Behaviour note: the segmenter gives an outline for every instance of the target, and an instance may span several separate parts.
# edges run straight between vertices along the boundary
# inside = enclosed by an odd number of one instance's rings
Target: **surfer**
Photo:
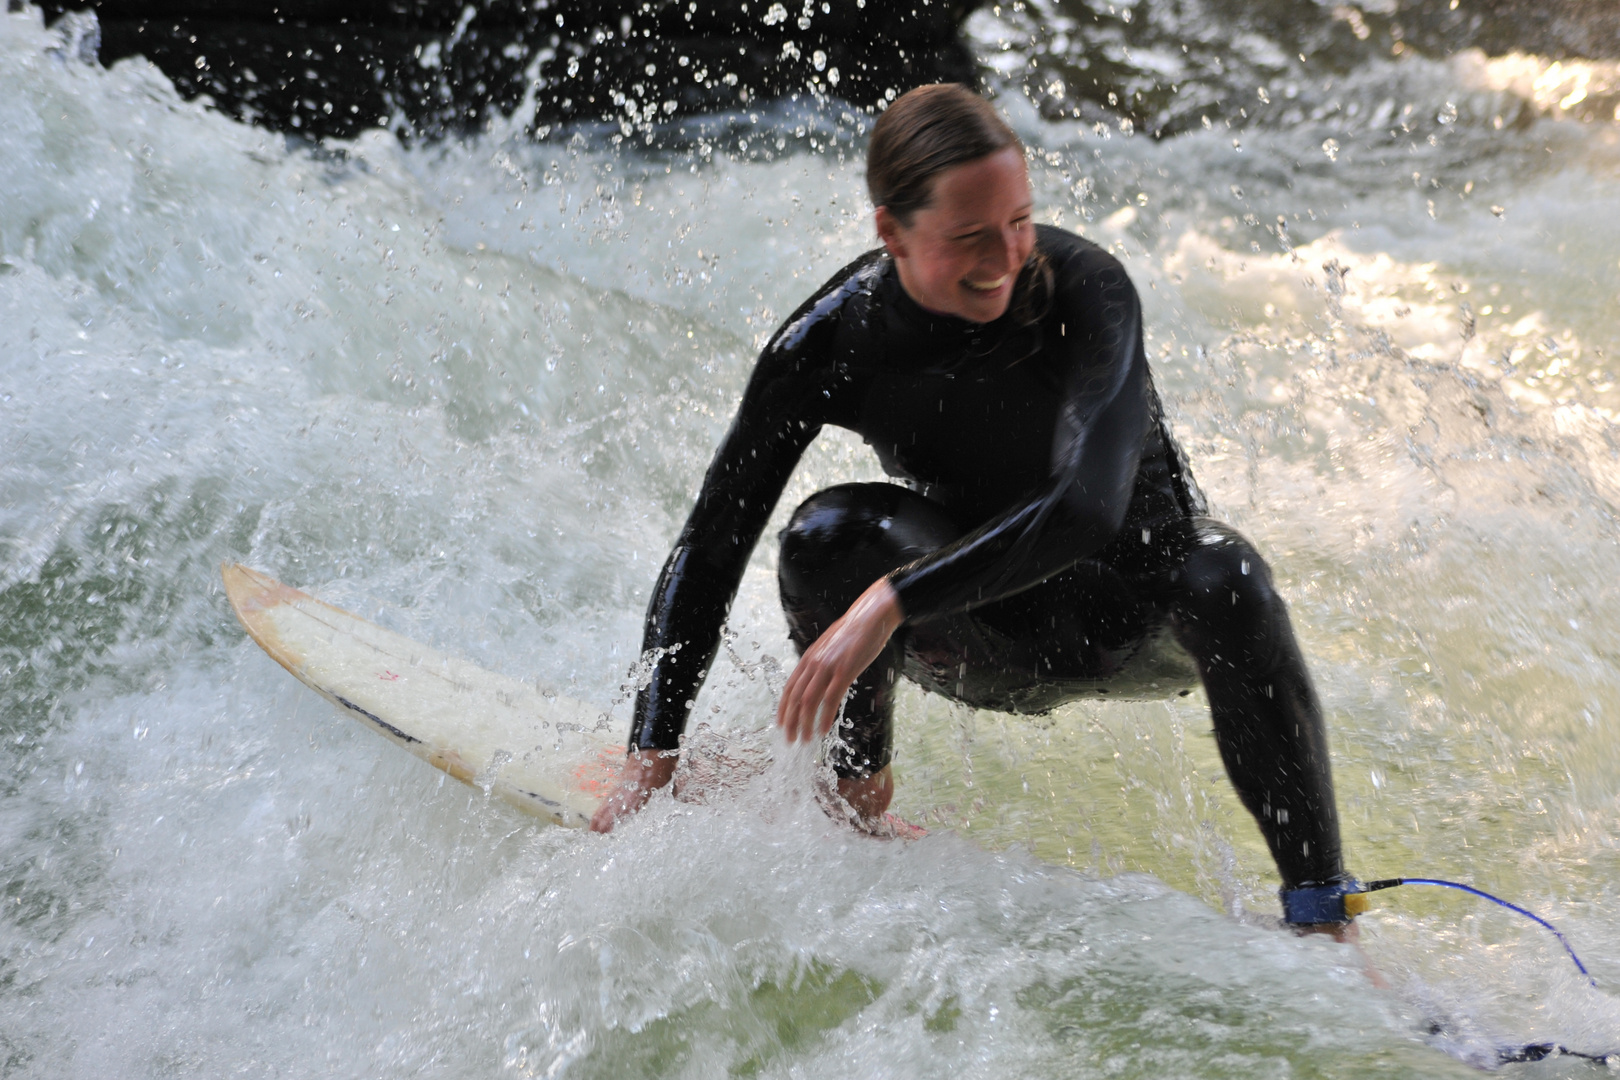
[[[913,89],[882,113],[869,142],[867,177],[881,246],[838,272],[771,336],[659,579],[647,614],[644,647],[654,659],[648,685],[639,692],[621,780],[591,822],[605,832],[671,779],[682,734],[750,554],[804,449],[829,423],[861,434],[899,484],[843,484],[815,494],[797,509],[780,538],[779,585],[792,639],[802,654],[782,693],[777,720],[789,742],[836,734],[827,751],[839,794],[862,821],[880,820],[894,793],[890,763],[895,685],[901,677],[973,707],[1036,714],[1081,697],[1151,691],[1189,656],[1209,698],[1219,750],[1232,783],[1264,835],[1282,878],[1285,917],[1298,924],[1342,924],[1344,871],[1323,715],[1268,566],[1245,537],[1211,518],[1164,419],[1144,352],[1139,298],[1119,262],[1095,244],[1060,229],[1035,225],[1022,143],[985,100],[959,85]]]

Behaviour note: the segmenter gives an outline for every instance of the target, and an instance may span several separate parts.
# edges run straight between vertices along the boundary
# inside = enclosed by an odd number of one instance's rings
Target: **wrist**
[[[857,604],[879,624],[886,634],[892,635],[904,623],[905,615],[899,595],[889,578],[885,576],[879,579],[864,592]]]

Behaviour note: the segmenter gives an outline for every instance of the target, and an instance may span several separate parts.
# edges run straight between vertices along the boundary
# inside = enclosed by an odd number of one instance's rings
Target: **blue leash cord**
[[[1526,909],[1470,885],[1435,878],[1391,878],[1361,883],[1353,879],[1322,885],[1314,885],[1281,890],[1286,922],[1294,925],[1343,924],[1368,908],[1365,894],[1402,885],[1429,885],[1456,889],[1488,900],[1532,920],[1555,935],[1580,972],[1595,989],[1598,985],[1563,934],[1549,922]],[[1620,1064],[1620,1052],[1605,1054],[1577,1051],[1556,1043],[1537,1043],[1525,1045],[1497,1047],[1497,1065],[1540,1061],[1565,1056],[1613,1065]],[[1448,1035],[1443,1025],[1431,1023],[1429,1035]]]
[[[1557,938],[1580,972],[1594,988],[1598,985],[1568,942],[1563,933],[1549,922],[1526,909],[1469,885],[1441,879],[1423,878],[1394,878],[1368,882],[1362,888],[1368,892],[1405,885],[1428,885],[1452,888],[1486,899],[1528,918],[1548,930]]]

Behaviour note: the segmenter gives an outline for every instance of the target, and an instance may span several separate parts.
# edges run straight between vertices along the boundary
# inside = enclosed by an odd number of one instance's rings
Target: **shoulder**
[[[1037,250],[1047,268],[1053,300],[1052,310],[1059,318],[1102,319],[1106,324],[1139,317],[1140,297],[1122,263],[1110,252],[1093,242],[1062,229],[1050,226],[1037,226]]]
[[[814,293],[796,309],[771,337],[763,352],[765,356],[799,351],[814,339],[828,333],[843,322],[853,306],[864,308],[890,263],[886,252],[879,248],[868,251],[835,273]]]
[[[1115,256],[1094,242],[1057,226],[1036,225],[1036,250],[1045,257],[1060,278],[1103,273],[1128,279],[1123,266]]]

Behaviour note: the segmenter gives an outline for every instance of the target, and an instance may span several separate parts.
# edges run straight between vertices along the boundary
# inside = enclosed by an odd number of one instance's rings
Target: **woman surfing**
[[[1022,144],[986,101],[960,85],[933,85],[904,94],[876,122],[868,151],[867,180],[881,246],[841,270],[798,308],[763,348],[740,405],[658,581],[647,616],[643,648],[658,659],[638,696],[622,776],[591,822],[606,832],[672,778],[682,734],[748,560],[800,456],[827,424],[859,433],[900,484],[842,484],[815,494],[796,510],[780,537],[779,586],[791,636],[802,655],[781,696],[776,722],[790,742],[822,738],[839,725],[827,752],[839,794],[862,820],[880,819],[891,800],[894,687],[901,677],[972,707],[1037,714],[1082,697],[1142,692],[1189,656],[1209,698],[1219,750],[1231,781],[1264,835],[1282,878],[1285,919],[1299,925],[1343,926],[1348,920],[1338,823],[1322,711],[1268,567],[1245,537],[1210,517],[1164,419],[1144,351],[1139,296],[1118,261],[1095,244],[1058,228],[1036,225]]]

